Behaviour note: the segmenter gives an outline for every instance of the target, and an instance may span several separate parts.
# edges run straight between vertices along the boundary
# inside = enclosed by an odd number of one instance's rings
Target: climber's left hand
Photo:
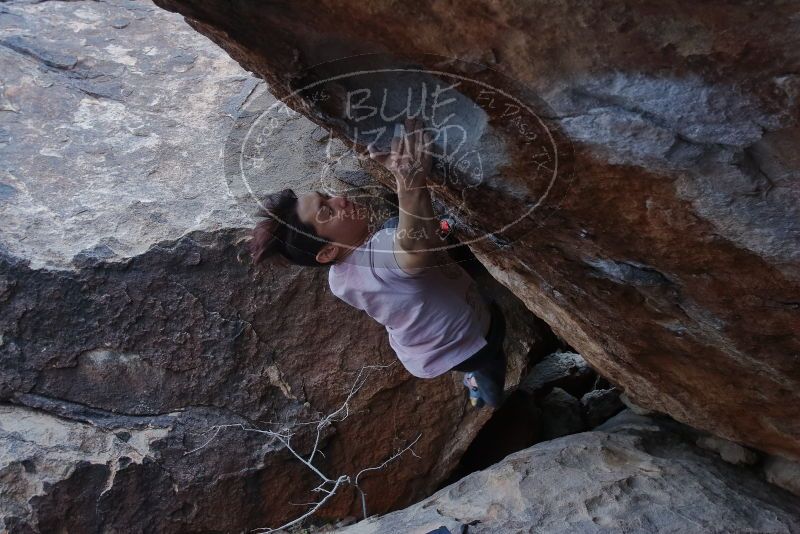
[[[397,184],[397,193],[400,194],[427,187],[427,180],[430,176],[432,161],[432,137],[429,131],[425,131],[424,123],[417,118],[404,120],[404,124],[397,124],[392,142],[390,153],[380,152],[371,144],[368,148],[370,158],[386,167],[395,177]]]

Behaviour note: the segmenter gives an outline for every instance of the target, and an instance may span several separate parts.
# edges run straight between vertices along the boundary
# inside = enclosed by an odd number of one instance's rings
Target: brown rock
[[[630,410],[634,413],[638,415],[656,415],[656,412],[643,408],[631,400],[627,394],[621,393],[619,398],[626,408]]]
[[[224,0],[157,0],[157,4],[184,14],[195,28],[215,40],[245,67],[267,79],[278,97],[345,71],[420,65],[446,82],[463,81],[451,90],[458,122],[470,141],[454,175],[465,180],[439,189],[437,199],[459,215],[458,235],[465,240],[491,235],[470,245],[489,270],[601,373],[648,408],[753,447],[800,459],[800,366],[796,365],[800,348],[800,214],[798,105],[800,60],[794,2],[713,5],[685,0],[649,1],[623,5],[612,2],[538,2],[521,7],[516,2],[443,4],[379,2],[301,1],[280,5],[252,0],[231,4]],[[314,101],[308,93],[290,96],[290,105],[362,146],[367,141],[355,131],[357,117],[345,103],[348,89],[390,90],[389,103],[403,102],[408,80],[394,72],[391,76],[325,82],[327,99]],[[478,150],[483,167],[480,183],[470,183]],[[524,120],[513,102],[526,105],[541,122]],[[526,90],[497,73],[519,80]],[[348,61],[320,65],[347,56]]]

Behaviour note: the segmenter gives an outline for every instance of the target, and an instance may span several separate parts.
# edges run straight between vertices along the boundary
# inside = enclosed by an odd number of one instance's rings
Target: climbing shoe
[[[473,406],[480,407],[485,404],[495,408],[499,406],[503,399],[503,384],[500,380],[500,376],[494,377],[482,369],[475,371],[466,373],[463,382],[470,392],[470,400]],[[504,372],[501,379],[506,377]]]
[[[473,407],[480,408],[484,406],[485,402],[481,396],[479,388],[474,381],[473,373],[469,372],[471,373],[466,373],[463,379],[463,384],[467,389],[469,393],[469,398],[470,402]]]

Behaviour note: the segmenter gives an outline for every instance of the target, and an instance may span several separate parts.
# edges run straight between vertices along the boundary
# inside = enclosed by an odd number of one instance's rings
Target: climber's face
[[[318,235],[330,241],[332,245],[326,245],[318,256],[318,261],[325,263],[341,259],[352,251],[352,247],[358,247],[368,236],[368,214],[365,206],[353,202],[342,196],[331,196],[324,193],[313,192],[302,195],[298,199],[297,208],[298,216],[302,222],[312,227]]]

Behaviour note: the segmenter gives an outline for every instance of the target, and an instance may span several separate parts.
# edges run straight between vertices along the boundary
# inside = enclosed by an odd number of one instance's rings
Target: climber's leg
[[[503,399],[506,370],[506,361],[504,352],[501,347],[491,358],[484,359],[481,366],[473,370],[467,370],[464,379],[464,385],[470,389],[470,395],[471,399],[478,396],[488,405],[492,407],[496,407],[500,405]]]
[[[484,406],[485,402],[482,397],[480,389],[471,372],[469,372],[464,375],[462,383],[467,389],[469,393],[469,399],[472,405],[479,409]]]
[[[502,312],[497,304],[493,302],[489,305],[492,312],[491,324],[487,338],[487,345],[465,361],[454,367],[453,370],[465,372],[464,384],[470,392],[470,399],[473,404],[479,407],[478,397],[487,404],[494,407],[498,406],[502,402],[506,371],[506,360],[503,348],[503,341],[505,334],[505,322]]]

